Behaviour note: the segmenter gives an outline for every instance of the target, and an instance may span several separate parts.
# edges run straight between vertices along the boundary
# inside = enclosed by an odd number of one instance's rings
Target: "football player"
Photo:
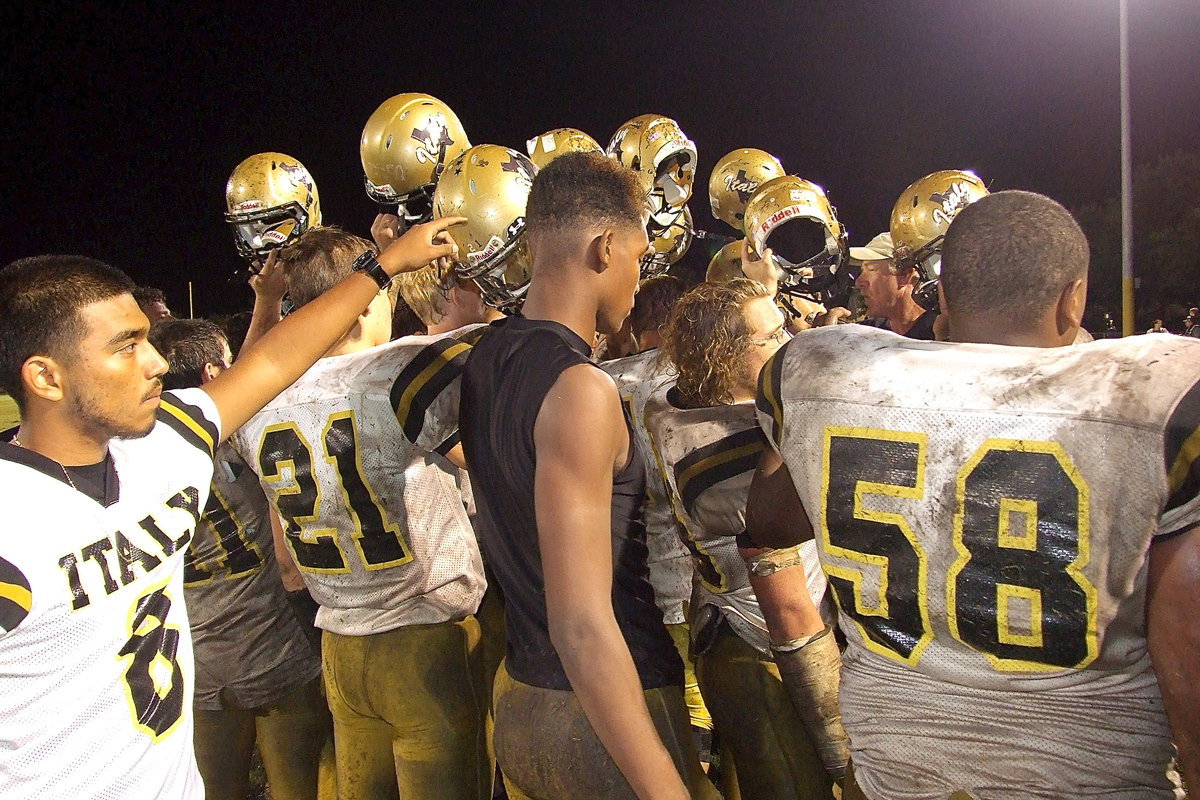
[[[315,623],[323,630],[322,655],[326,695],[333,715],[338,791],[342,798],[402,797],[481,798],[489,794],[478,625],[473,615],[486,588],[479,552],[453,473],[440,457],[456,447],[457,375],[469,346],[455,337],[407,337],[390,343],[392,296],[382,288],[353,327],[319,362],[239,430],[232,441],[241,456],[253,466],[284,527],[286,541],[310,591],[320,606]],[[328,227],[310,230],[279,257],[293,302],[301,310],[354,268],[356,257],[371,245],[339,229]]]
[[[429,221],[433,214],[432,197],[436,183],[448,164],[471,147],[457,115],[441,100],[423,93],[403,93],[385,100],[366,121],[360,140],[360,155],[367,195],[379,205],[379,211],[371,227],[371,235],[382,250],[409,226]]]
[[[495,688],[495,749],[512,797],[665,797],[714,796],[691,746],[680,663],[645,575],[646,550],[639,512],[645,479],[612,380],[588,359],[596,331],[615,333],[629,312],[637,285],[640,258],[648,251],[644,194],[633,172],[596,153],[570,153],[553,160],[533,181],[526,212],[534,266],[521,317],[500,320],[473,348],[463,376],[462,438],[478,505],[477,528],[488,562],[504,592],[508,648]]]
[[[843,664],[841,699],[856,783],[847,797],[894,798],[1173,797],[1166,775],[1173,733],[1186,779],[1196,786],[1200,663],[1194,654],[1200,608],[1194,588],[1200,562],[1200,465],[1193,446],[1200,423],[1200,348],[1175,337],[1139,337],[1074,347],[1087,289],[1088,242],[1068,212],[1048,197],[1007,190],[984,197],[960,211],[944,237],[940,293],[954,343],[918,342],[857,324],[825,329],[792,340],[763,370],[758,399],[759,420],[775,447],[765,453],[749,497],[748,533],[757,543],[783,545],[814,539],[837,600],[848,647]]]
[[[760,452],[768,446],[755,420],[753,398],[759,368],[790,336],[768,290],[757,282],[740,277],[726,283],[700,283],[679,300],[663,333],[663,350],[678,376],[659,383],[645,404],[645,423],[696,568],[690,623],[698,680],[724,747],[732,751],[743,798],[832,798],[832,777],[843,777],[847,753],[836,707],[837,645],[821,613],[826,587],[812,543],[776,552],[753,550],[749,566],[736,540],[745,528],[744,510],[747,491]],[[809,696],[792,699],[785,678],[823,678],[829,689],[821,707]]]
[[[440,232],[460,220],[447,219],[416,228],[379,256],[364,256],[359,270],[266,335],[234,365],[201,388],[162,393],[161,379],[167,365],[147,341],[149,324],[132,297],[133,284],[121,271],[82,256],[42,256],[15,261],[0,271],[0,387],[19,402],[24,417],[16,439],[0,446],[6,536],[0,547],[0,669],[6,689],[0,694],[0,751],[6,753],[0,775],[0,796],[16,798],[157,796],[192,799],[204,793],[193,750],[191,698],[194,676],[191,640],[183,599],[183,568],[188,544],[208,495],[216,446],[300,375],[341,336],[390,275],[454,253]]]
[[[320,687],[320,661],[288,606],[275,557],[266,499],[255,475],[226,442],[216,449],[216,469],[208,500],[187,553],[184,568],[184,585],[197,667],[194,699],[196,756],[207,797],[216,800],[245,800],[249,790],[249,773],[255,745],[260,752],[273,798],[317,798],[322,749],[332,744],[332,724]],[[229,368],[233,358],[224,335],[214,323],[192,319],[171,319],[152,324],[149,339],[168,364],[162,388],[170,390],[203,386]],[[333,798],[332,763],[329,759],[325,796]]]

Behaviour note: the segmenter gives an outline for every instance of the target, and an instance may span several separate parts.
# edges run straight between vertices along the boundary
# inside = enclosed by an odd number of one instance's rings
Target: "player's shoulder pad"
[[[164,392],[161,397],[161,404],[156,416],[158,421],[178,433],[185,441],[206,453],[209,458],[213,458],[220,439],[218,427],[205,413],[200,404],[208,397],[199,389]]]

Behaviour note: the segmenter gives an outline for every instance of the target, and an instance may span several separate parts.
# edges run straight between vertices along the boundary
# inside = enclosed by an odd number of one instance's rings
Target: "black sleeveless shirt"
[[[524,684],[566,691],[572,689],[549,637],[544,584],[534,503],[534,424],[547,392],[566,368],[590,362],[590,346],[572,330],[556,322],[513,317],[495,322],[473,347],[463,373],[460,432],[477,505],[476,529],[484,555],[505,597],[507,636],[506,667],[511,676]],[[683,684],[682,663],[664,625],[648,578],[645,530],[639,515],[645,488],[644,466],[630,440],[630,461],[614,479],[612,508],[613,604],[616,620],[630,649],[643,689]],[[578,420],[579,436],[588,436],[589,418],[585,415]]]

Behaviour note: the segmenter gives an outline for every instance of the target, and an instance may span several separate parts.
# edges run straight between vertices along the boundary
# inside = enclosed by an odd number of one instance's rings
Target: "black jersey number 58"
[[[920,511],[919,503],[950,502],[950,497],[926,497],[925,460],[928,440],[924,434],[868,429],[826,428],[820,536],[831,559],[827,571],[840,605],[862,631],[867,648],[914,666],[933,637],[928,609],[930,560],[922,544],[932,536],[954,542],[953,563],[941,559],[932,583],[945,586],[947,627],[952,638],[984,654],[996,669],[1010,672],[1084,667],[1096,657],[1096,590],[1081,570],[1089,558],[1088,488],[1066,452],[1057,443],[996,439],[985,441],[957,472],[952,530],[915,532],[910,522]]]

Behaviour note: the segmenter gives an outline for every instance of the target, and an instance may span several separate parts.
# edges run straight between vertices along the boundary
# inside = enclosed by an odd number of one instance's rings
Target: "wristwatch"
[[[353,271],[365,273],[377,283],[381,290],[385,290],[390,287],[392,279],[379,263],[374,250],[367,250],[355,259],[352,265]]]

